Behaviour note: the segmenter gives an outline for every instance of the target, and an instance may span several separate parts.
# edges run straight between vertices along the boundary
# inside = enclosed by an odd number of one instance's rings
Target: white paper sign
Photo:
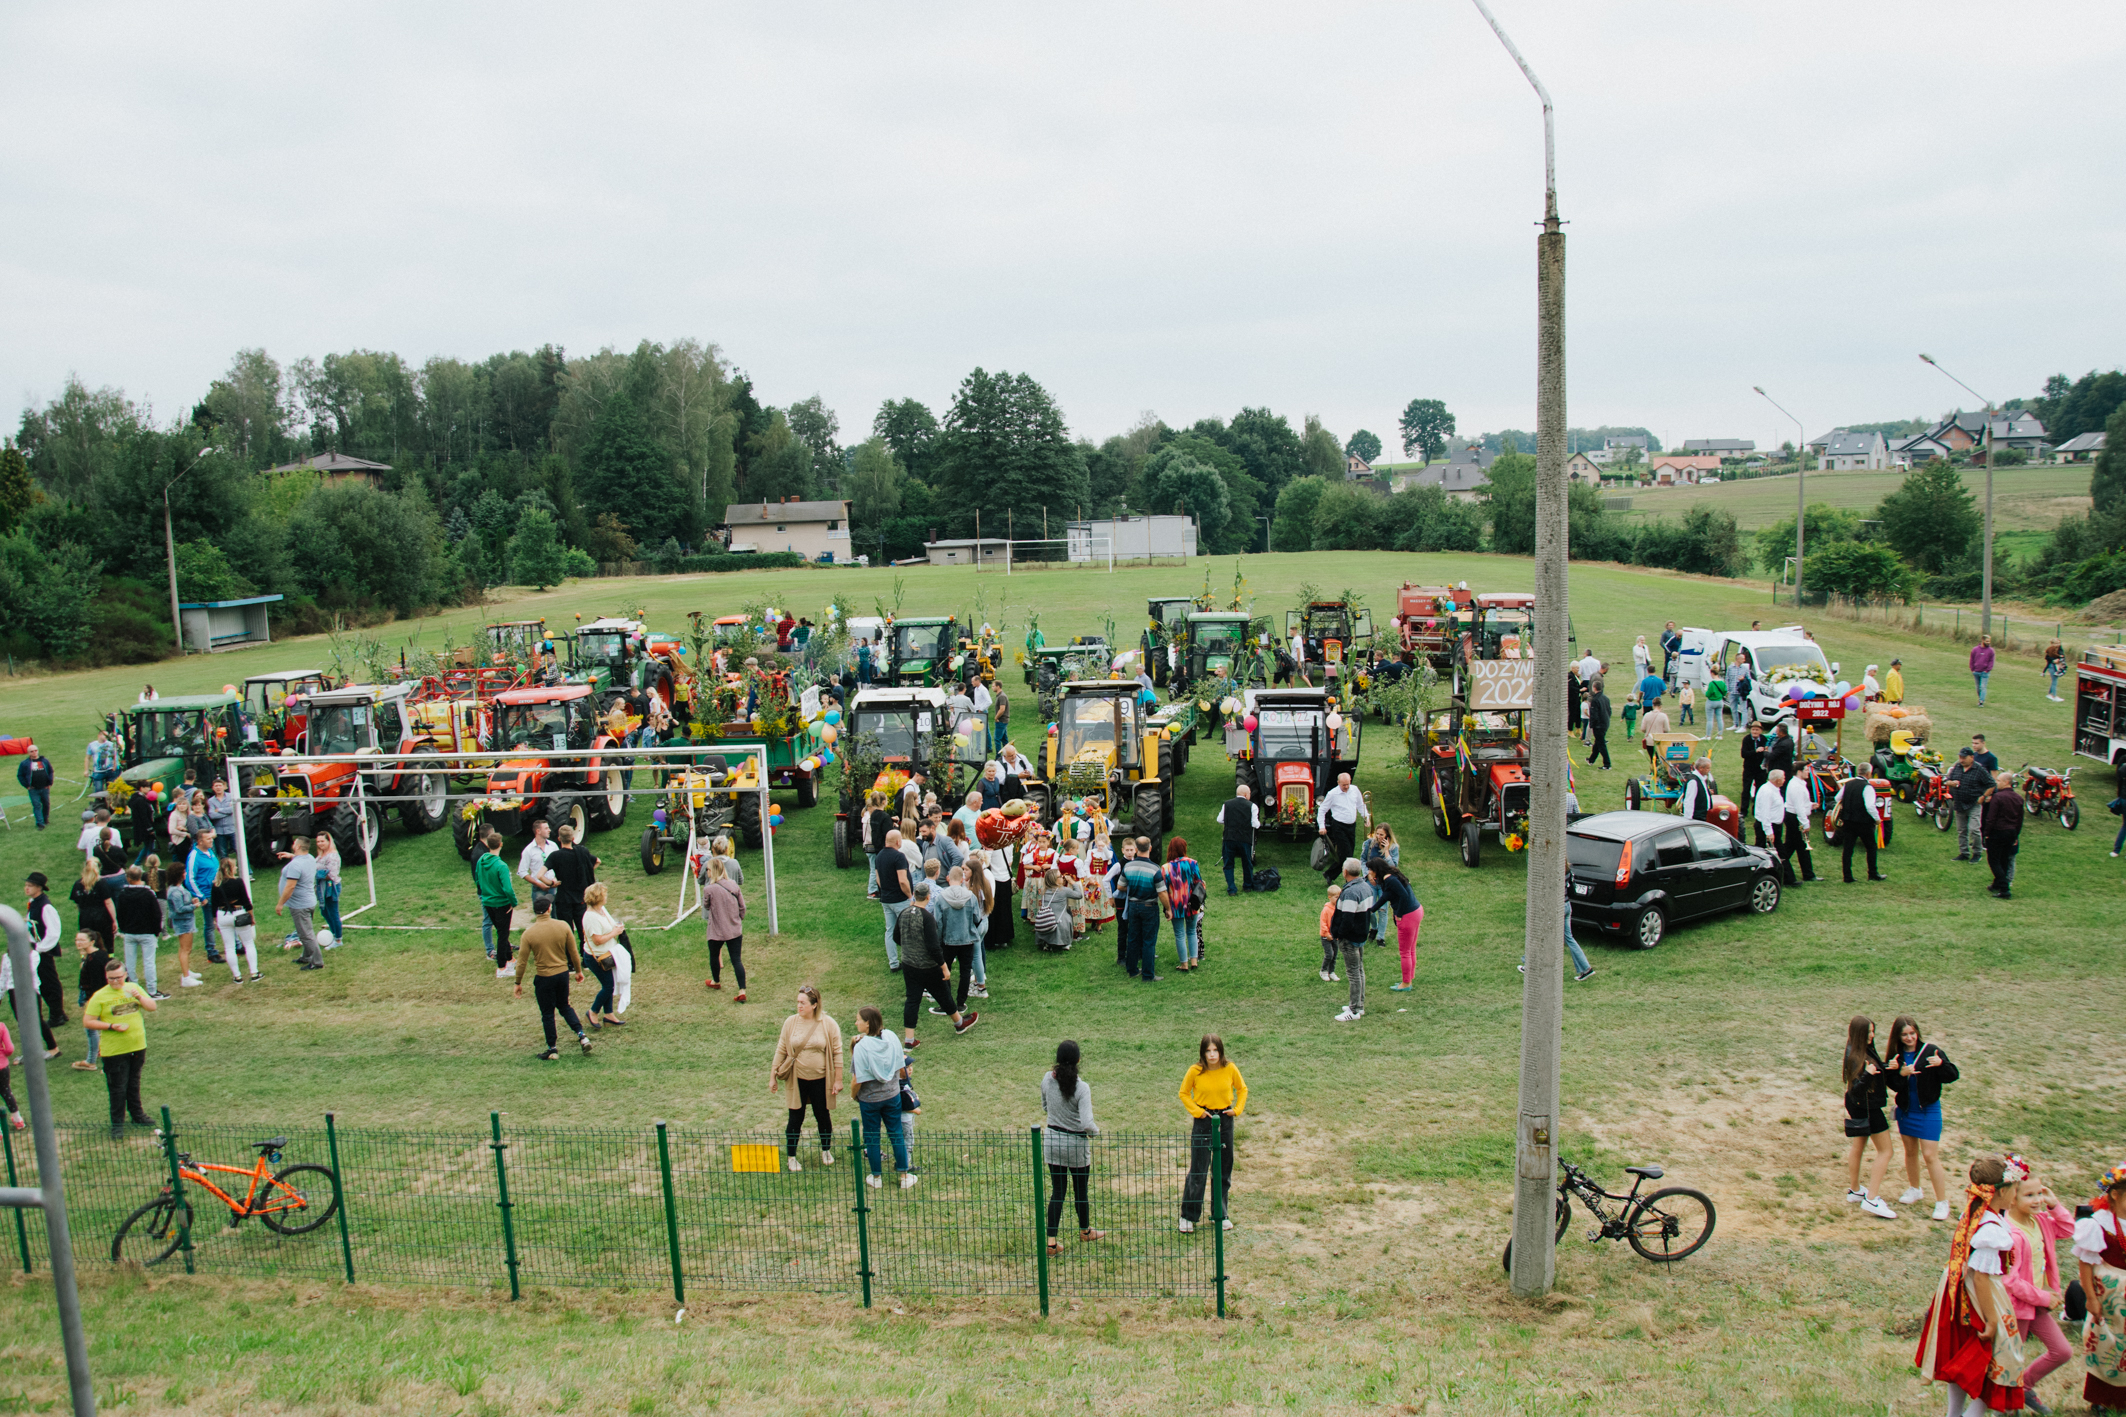
[[[1534,701],[1535,665],[1531,660],[1480,660],[1469,663],[1469,708],[1473,711],[1505,711],[1531,709]]]

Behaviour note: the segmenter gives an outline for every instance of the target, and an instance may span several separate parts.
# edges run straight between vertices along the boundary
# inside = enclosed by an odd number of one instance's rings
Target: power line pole
[[[1983,545],[1982,559],[1982,633],[1990,636],[1993,548],[1993,468],[1992,429],[1995,419],[1995,404],[1942,367],[1929,355],[1922,353],[1920,358],[1984,403],[1985,407],[1980,454],[1985,466]]]
[[[1569,540],[1564,310],[1565,244],[1556,198],[1553,105],[1546,90],[1483,0],[1473,1],[1535,90],[1543,109],[1546,177],[1545,214],[1538,242],[1537,498],[1534,632],[1536,657],[1531,730],[1529,850],[1520,1075],[1516,1136],[1514,1231],[1510,1283],[1514,1294],[1530,1298],[1547,1292],[1554,1279],[1554,1224],[1562,1026],[1564,933],[1570,928],[1566,890],[1565,818],[1568,766],[1564,705],[1569,583]]]
[[[1794,563],[1794,607],[1798,619],[1802,602],[1803,569],[1805,538],[1805,477],[1807,453],[1804,426],[1799,419],[1786,410],[1759,385],[1754,390],[1776,409],[1797,424],[1797,518]]]

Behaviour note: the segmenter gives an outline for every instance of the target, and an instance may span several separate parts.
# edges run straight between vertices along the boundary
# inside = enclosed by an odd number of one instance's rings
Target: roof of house
[[[283,594],[275,593],[242,598],[197,602],[182,602],[179,609],[197,609],[232,608],[278,602],[284,599]]]
[[[1858,433],[1841,427],[1810,442],[1809,447],[1823,449],[1823,456],[1864,456],[1876,449],[1886,445],[1882,434],[1877,431]]]
[[[1400,490],[1414,487],[1437,486],[1449,493],[1474,491],[1488,485],[1489,480],[1482,466],[1470,462],[1433,464],[1424,468],[1398,474],[1396,478]]]
[[[2059,445],[2057,451],[2063,453],[2096,452],[2104,450],[2106,433],[2102,430],[2083,433]]]
[[[1754,440],[1738,439],[1697,439],[1684,441],[1682,451],[1687,454],[1716,454],[1737,455],[1755,451]]]
[[[2040,420],[2030,413],[2019,411],[2012,411],[2004,418],[1992,421],[1989,426],[1989,435],[1994,438],[2043,438],[2046,430]]]
[[[1719,470],[1722,460],[1718,455],[1700,453],[1696,454],[1670,454],[1656,455],[1648,465],[1654,470],[1665,468],[1687,468],[1701,470]]]
[[[1889,446],[1892,451],[1917,451],[1927,448],[1940,451],[1948,451],[1945,445],[1931,433],[1920,433],[1903,438],[1890,440]]]
[[[1643,436],[1620,436],[1618,437],[1605,437],[1604,442],[1604,448],[1609,449],[1613,448],[1617,449],[1634,447],[1642,449],[1646,449],[1650,446],[1648,438]]]
[[[742,521],[755,523],[764,521],[803,522],[847,520],[849,503],[845,501],[813,501],[793,500],[788,502],[733,504],[726,508],[726,523],[735,526]]]
[[[341,472],[387,473],[391,469],[390,465],[357,458],[337,452],[324,452],[308,458],[270,468],[268,472],[281,473],[305,470],[313,470],[326,473]]]

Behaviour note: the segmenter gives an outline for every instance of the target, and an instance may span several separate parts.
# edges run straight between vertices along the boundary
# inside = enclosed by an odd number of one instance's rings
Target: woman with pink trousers
[[[1375,856],[1368,864],[1369,876],[1394,916],[1400,967],[1400,983],[1390,986],[1392,991],[1405,992],[1411,989],[1415,973],[1417,940],[1423,917],[1423,911],[1406,876],[1383,856]]]

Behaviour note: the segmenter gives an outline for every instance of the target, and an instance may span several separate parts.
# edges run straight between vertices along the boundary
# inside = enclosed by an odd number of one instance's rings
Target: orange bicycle
[[[268,1168],[279,1162],[286,1137],[276,1137],[255,1144],[259,1154],[252,1168],[193,1162],[188,1154],[178,1153],[179,1177],[220,1199],[231,1211],[229,1226],[234,1229],[247,1217],[256,1216],[269,1228],[282,1235],[308,1234],[326,1223],[336,1212],[339,1197],[330,1168],[303,1162],[274,1171]],[[192,1208],[166,1185],[158,1196],[131,1214],[120,1226],[111,1244],[113,1262],[131,1261],[150,1268],[176,1252],[192,1223]],[[244,1178],[241,1199],[215,1184],[208,1172]]]

